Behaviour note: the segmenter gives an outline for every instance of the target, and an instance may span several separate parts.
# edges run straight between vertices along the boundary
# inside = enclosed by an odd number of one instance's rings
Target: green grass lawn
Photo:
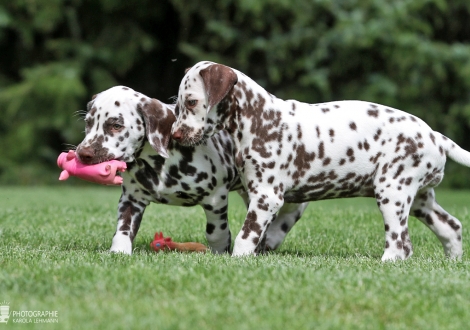
[[[162,231],[176,241],[196,241],[205,243],[205,219],[201,207],[183,208],[155,205],[148,207],[135,243],[135,253],[131,256],[108,254],[116,223],[116,207],[120,192],[119,188],[84,187],[76,188],[66,185],[58,187],[0,187],[0,306],[4,300],[10,303],[10,311],[58,311],[58,324],[17,324],[11,316],[7,325],[0,324],[1,329],[315,329],[467,329],[470,323],[469,212],[470,192],[437,191],[437,199],[448,211],[460,219],[464,227],[464,256],[460,262],[445,259],[441,246],[430,230],[412,217],[410,231],[415,254],[405,262],[385,263],[380,262],[384,244],[383,222],[373,200],[356,199],[313,202],[279,250],[266,256],[238,258],[206,254],[154,253],[148,247],[156,231]],[[239,197],[232,194],[229,214],[234,238],[241,227],[245,212]]]

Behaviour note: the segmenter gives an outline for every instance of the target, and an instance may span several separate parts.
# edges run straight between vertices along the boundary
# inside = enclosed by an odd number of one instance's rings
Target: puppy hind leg
[[[308,203],[297,204],[289,203],[285,203],[279,211],[277,215],[270,225],[267,230],[266,239],[266,250],[269,251],[277,249],[281,245],[284,240],[286,236],[292,228],[300,218],[307,207]]]
[[[462,255],[462,227],[461,222],[446,211],[436,202],[434,190],[430,188],[421,191],[417,194],[411,209],[410,214],[418,219],[431,229],[440,241],[443,247],[445,255],[451,258],[460,258]]]
[[[219,254],[231,251],[231,233],[229,228],[228,217],[227,213],[228,205],[227,201],[221,199],[220,202],[215,205],[211,204],[204,204],[203,206],[206,217],[207,222],[206,229],[206,237],[210,248],[213,253]]]

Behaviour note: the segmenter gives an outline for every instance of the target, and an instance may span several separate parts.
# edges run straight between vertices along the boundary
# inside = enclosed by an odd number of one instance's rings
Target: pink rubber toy
[[[71,176],[76,176],[84,180],[105,185],[121,185],[123,181],[122,177],[116,175],[117,171],[124,172],[127,167],[125,162],[113,160],[92,165],[83,164],[79,162],[74,151],[72,149],[67,153],[61,153],[57,160],[58,167],[64,170],[60,174],[59,180],[67,180]]]

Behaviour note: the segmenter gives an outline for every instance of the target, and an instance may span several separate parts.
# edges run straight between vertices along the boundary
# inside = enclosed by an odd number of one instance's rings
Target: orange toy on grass
[[[155,235],[154,240],[150,243],[150,247],[157,252],[161,250],[174,250],[182,252],[206,252],[208,249],[204,244],[192,242],[182,243],[173,242],[170,237],[164,237],[162,232],[157,232]]]

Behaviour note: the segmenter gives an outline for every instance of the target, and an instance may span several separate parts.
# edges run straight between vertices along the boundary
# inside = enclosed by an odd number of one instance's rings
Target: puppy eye
[[[123,126],[119,124],[113,124],[112,128],[115,130],[120,130]]]
[[[197,100],[188,100],[187,99],[186,104],[188,107],[193,107],[197,105]]]

